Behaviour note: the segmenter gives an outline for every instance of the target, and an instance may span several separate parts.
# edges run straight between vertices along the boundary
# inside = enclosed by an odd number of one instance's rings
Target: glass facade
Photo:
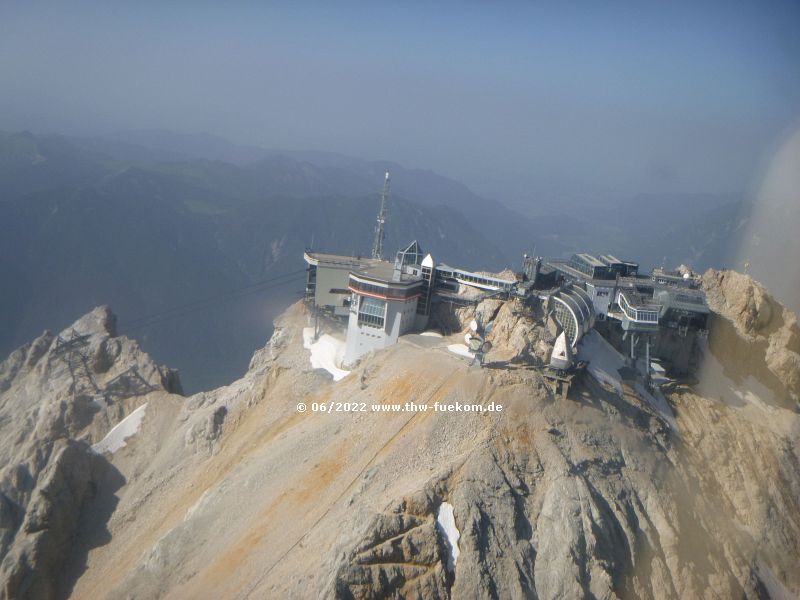
[[[433,279],[433,269],[430,267],[422,267],[421,272],[423,283],[421,288],[422,292],[417,305],[417,314],[424,315],[429,315],[431,291]]]
[[[621,309],[630,320],[639,323],[658,324],[659,311],[655,310],[639,309],[632,307],[623,293],[619,293],[619,305]]]
[[[309,265],[307,271],[306,298],[313,298],[316,291],[317,269],[317,265]]]
[[[416,240],[407,247],[396,254],[397,261],[401,266],[414,265],[418,265],[422,262],[423,256],[421,248]]]
[[[577,340],[578,332],[576,318],[566,305],[560,298],[555,298],[556,302],[554,308],[555,317],[561,326],[571,346],[574,346]]]
[[[382,329],[384,327],[385,317],[386,301],[369,297],[361,297],[358,312],[358,324]]]
[[[359,281],[351,277],[349,281],[349,288],[353,291],[377,295],[390,299],[397,300],[403,300],[415,297],[420,294],[420,286],[416,285],[412,287],[388,287],[376,285]]]

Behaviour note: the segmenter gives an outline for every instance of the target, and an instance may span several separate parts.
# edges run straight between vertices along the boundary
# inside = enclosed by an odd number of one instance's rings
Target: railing
[[[654,308],[652,309],[639,309],[632,307],[622,291],[618,293],[618,303],[621,309],[628,319],[636,323],[651,324],[658,325],[658,320],[659,310]]]
[[[516,281],[507,280],[490,276],[481,275],[476,273],[453,268],[440,266],[435,268],[438,278],[455,280],[460,283],[494,290],[501,289],[509,291],[514,287]]]
[[[371,315],[367,313],[359,312],[358,315],[358,324],[376,328],[381,329],[384,327],[385,319],[381,316]]]

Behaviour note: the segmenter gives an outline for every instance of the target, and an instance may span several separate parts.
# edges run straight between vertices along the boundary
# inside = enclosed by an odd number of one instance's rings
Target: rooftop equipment
[[[389,188],[390,176],[388,171],[386,171],[379,212],[377,217],[377,221],[372,251],[372,259],[383,260],[383,246],[385,235],[385,225],[387,210],[387,202],[389,194]]]

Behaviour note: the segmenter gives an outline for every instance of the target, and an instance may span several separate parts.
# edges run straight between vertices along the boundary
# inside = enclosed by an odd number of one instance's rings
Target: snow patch
[[[443,337],[441,333],[434,331],[425,331],[420,334],[421,336],[432,337],[441,338]]]
[[[607,341],[598,332],[592,330],[583,337],[578,348],[578,359],[588,361],[587,369],[592,376],[605,387],[612,387],[618,395],[623,396],[622,380],[618,370],[625,365],[625,358]],[[638,380],[633,386],[638,396],[648,403],[672,428],[677,430],[677,425],[672,410],[661,392],[650,393]]]
[[[612,387],[620,396],[623,394],[622,381],[617,370],[624,365],[624,358],[603,338],[596,331],[592,330],[583,337],[578,348],[577,358],[588,362],[587,370],[602,385]]]
[[[456,565],[457,559],[460,554],[460,550],[458,544],[460,537],[460,533],[456,526],[454,518],[453,506],[449,502],[444,502],[440,505],[437,517],[437,526],[444,535],[450,551],[446,566],[449,572],[453,573]]]
[[[678,426],[671,408],[663,394],[658,388],[651,392],[645,388],[641,382],[637,381],[634,386],[635,391],[639,394],[639,396],[649,403],[675,431],[678,431]]]
[[[458,355],[466,357],[471,359],[474,358],[474,354],[470,352],[466,345],[462,344],[452,344],[447,346],[447,349],[451,352]]]
[[[309,350],[311,354],[310,361],[313,369],[323,368],[333,376],[334,381],[339,381],[348,375],[351,371],[346,371],[339,368],[343,360],[346,348],[345,342],[327,334],[320,336],[318,340],[314,343],[314,328],[308,327],[303,329],[303,340],[304,348]]]
[[[703,348],[703,361],[699,379],[695,387],[698,393],[708,398],[719,398],[727,404],[738,410],[749,404],[768,411],[772,407],[780,404],[774,392],[760,382],[751,375],[739,381],[734,381],[725,371],[723,366],[710,350],[706,344]]]
[[[98,453],[108,452],[113,453],[126,445],[126,440],[137,433],[144,417],[147,403],[144,403],[116,425],[108,433],[102,440],[92,446],[93,450]]]

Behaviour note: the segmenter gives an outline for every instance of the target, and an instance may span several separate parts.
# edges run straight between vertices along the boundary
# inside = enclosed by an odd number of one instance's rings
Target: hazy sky
[[[506,2],[295,2],[279,3],[129,2],[20,2],[1,0],[0,5],[0,129],[89,135],[143,127],[217,133],[236,141],[276,148],[329,150],[369,158],[386,158],[460,178],[481,193],[505,200],[570,198],[666,191],[740,192],[752,188],[765,160],[800,121],[800,2]]]

